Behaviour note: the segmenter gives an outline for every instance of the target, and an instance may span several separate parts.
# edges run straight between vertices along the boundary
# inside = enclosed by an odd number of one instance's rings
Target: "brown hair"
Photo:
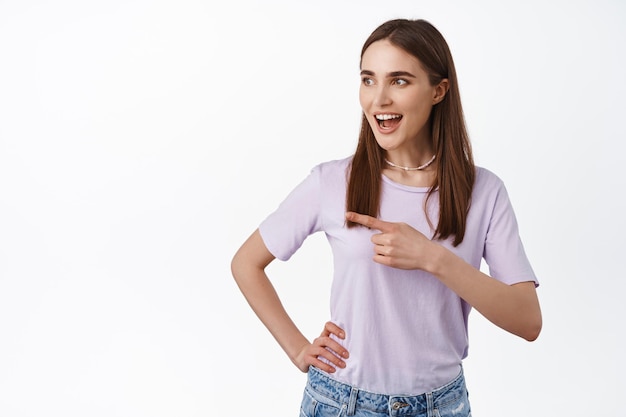
[[[449,89],[443,100],[433,106],[429,120],[432,137],[432,144],[438,163],[435,182],[429,190],[424,209],[427,216],[426,205],[436,189],[438,189],[440,207],[439,220],[433,237],[437,239],[445,239],[454,235],[453,245],[456,246],[463,241],[473,185],[475,177],[475,170],[469,138],[465,124],[454,63],[448,45],[439,31],[426,20],[416,20],[399,19],[386,22],[373,31],[362,47],[361,58],[368,46],[377,41],[386,40],[416,57],[428,74],[432,87],[438,84],[444,79],[448,79]],[[372,130],[363,114],[358,144],[352,162],[348,182],[347,199],[346,204],[347,210],[369,215],[375,217],[379,215],[381,189],[381,176],[383,165],[383,150],[376,141]],[[355,227],[356,223],[348,222],[348,227]]]

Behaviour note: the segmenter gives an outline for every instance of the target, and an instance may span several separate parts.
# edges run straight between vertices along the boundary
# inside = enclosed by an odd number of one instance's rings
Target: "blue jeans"
[[[415,417],[472,417],[464,377],[462,372],[451,382],[433,391],[415,396],[395,396],[371,393],[334,380],[314,367],[310,367],[300,412],[300,417],[341,417],[345,416],[368,417],[398,416]]]

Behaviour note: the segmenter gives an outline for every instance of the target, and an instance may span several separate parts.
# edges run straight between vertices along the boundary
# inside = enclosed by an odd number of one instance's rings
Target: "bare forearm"
[[[513,285],[507,285],[481,272],[442,246],[434,244],[434,260],[431,271],[443,283],[471,305],[489,320],[498,326],[529,341],[536,339],[541,329],[542,322],[540,309],[533,282],[526,282]]]
[[[391,267],[402,269],[420,269],[432,273],[444,284],[471,305],[492,322],[502,328],[527,340],[533,340],[537,338],[542,326],[541,314],[535,288],[533,282],[524,282],[512,285],[507,285],[483,273],[444,247],[428,239],[421,233],[405,223],[395,223],[382,221],[373,217],[352,212],[347,212],[346,219],[380,231],[381,233],[372,235],[371,239],[374,246],[374,261]]]
[[[235,255],[231,264],[232,273],[240,289],[255,313],[268,329],[295,365],[303,372],[307,372],[311,365],[328,372],[334,372],[336,367],[346,367],[345,360],[349,357],[349,353],[331,336],[342,340],[345,336],[343,329],[328,321],[320,335],[311,344],[298,329],[286,312],[275,290],[265,272],[265,268],[274,258],[265,245],[257,229],[241,247]]]
[[[309,341],[304,336],[298,329],[285,310],[273,286],[263,270],[252,271],[238,270],[233,267],[233,275],[239,287],[252,309],[276,340],[292,361],[295,361],[296,356]]]

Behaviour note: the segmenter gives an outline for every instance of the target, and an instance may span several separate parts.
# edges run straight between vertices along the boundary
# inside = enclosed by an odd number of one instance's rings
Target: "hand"
[[[331,373],[335,372],[336,368],[317,358],[320,356],[326,359],[336,366],[342,368],[346,366],[345,362],[341,358],[348,359],[349,353],[339,343],[330,337],[331,334],[341,339],[345,339],[345,332],[339,327],[331,322],[327,322],[320,336],[311,343],[304,346],[293,362],[303,372],[307,372],[310,364],[326,372]]]
[[[405,223],[395,223],[383,221],[370,216],[347,211],[345,219],[363,225],[371,229],[376,229],[383,232],[372,236],[371,240],[374,245],[374,249],[375,255],[373,260],[378,263],[392,267],[402,269],[417,269],[428,270],[428,266],[432,259],[430,255],[434,243],[421,233],[412,227]]]

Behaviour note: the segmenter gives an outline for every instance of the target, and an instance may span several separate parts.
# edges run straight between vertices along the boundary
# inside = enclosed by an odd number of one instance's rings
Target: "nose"
[[[387,106],[388,105],[392,103],[391,97],[390,97],[388,89],[384,86],[379,86],[375,94],[374,100],[374,104],[379,107]]]

